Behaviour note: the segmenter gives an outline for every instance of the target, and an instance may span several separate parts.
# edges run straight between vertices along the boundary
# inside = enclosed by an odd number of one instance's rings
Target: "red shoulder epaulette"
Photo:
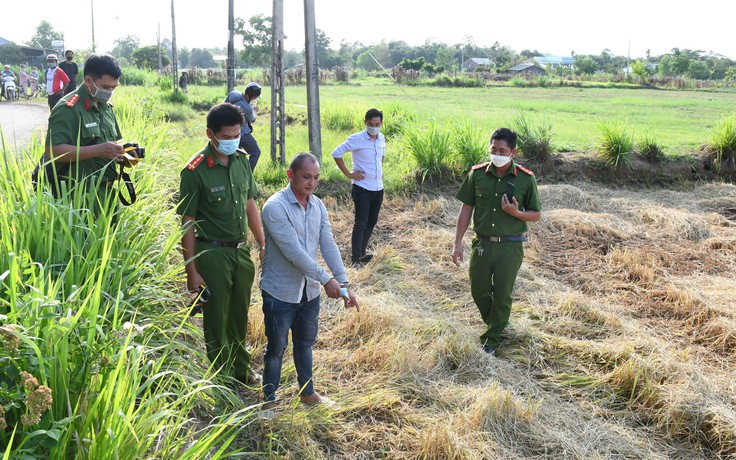
[[[193,156],[188,163],[187,162],[186,168],[190,170],[194,170],[203,160],[204,159],[204,155],[198,153]]]
[[[79,99],[79,95],[77,94],[73,94],[65,103],[65,105],[69,107],[73,107]]]
[[[526,173],[531,176],[534,176],[534,172],[523,166],[517,164],[516,166],[522,171]]]
[[[489,164],[491,162],[487,162],[480,164],[476,165],[471,168],[473,171],[476,170],[483,168],[486,168]]]

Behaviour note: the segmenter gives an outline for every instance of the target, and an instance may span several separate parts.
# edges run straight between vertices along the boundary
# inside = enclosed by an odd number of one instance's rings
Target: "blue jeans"
[[[384,195],[384,190],[372,191],[363,188],[357,185],[353,184],[352,189],[352,196],[355,207],[355,219],[351,239],[351,247],[352,245],[351,257],[354,262],[366,254],[368,243],[377,222]]]
[[[249,162],[252,171],[254,170],[261,154],[261,150],[257,142],[250,132],[249,134],[241,134],[241,138],[240,142],[239,147],[243,149],[248,153],[249,157]]]
[[[283,355],[288,343],[288,333],[291,328],[293,347],[293,357],[296,370],[298,383],[303,396],[308,396],[314,393],[312,378],[313,374],[312,348],[316,340],[318,331],[318,319],[320,308],[320,296],[308,302],[305,293],[300,303],[290,303],[281,301],[262,290],[264,320],[267,343],[264,356],[263,391],[265,401],[275,401],[280,381]]]

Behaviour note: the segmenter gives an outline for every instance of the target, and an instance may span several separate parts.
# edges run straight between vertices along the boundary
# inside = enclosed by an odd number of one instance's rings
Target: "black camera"
[[[145,158],[145,148],[140,146],[137,143],[129,142],[123,145],[124,152],[132,157],[131,153],[132,151],[139,160]]]
[[[206,285],[200,285],[199,288],[196,300],[197,300],[190,312],[189,316],[192,317],[201,312],[202,309],[209,300],[211,296],[211,292]]]

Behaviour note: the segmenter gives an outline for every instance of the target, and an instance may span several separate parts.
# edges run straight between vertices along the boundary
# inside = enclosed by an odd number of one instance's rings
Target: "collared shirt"
[[[342,158],[347,151],[352,152],[352,162],[353,170],[360,170],[364,171],[364,178],[361,180],[352,179],[352,183],[357,185],[367,190],[374,191],[383,190],[383,158],[385,155],[386,144],[384,135],[380,133],[374,141],[368,134],[366,130],[350,135],[347,140],[334,149],[332,153],[332,158]]]
[[[503,177],[498,177],[495,166],[490,163],[475,166],[468,174],[456,195],[457,199],[474,208],[473,217],[473,228],[476,233],[487,236],[517,236],[527,231],[527,223],[510,215],[503,210],[501,204],[502,196],[505,192],[507,183],[511,182],[515,184],[514,195],[521,210],[528,210],[541,211],[536,181],[531,171],[517,165],[513,161]]]
[[[86,146],[104,143],[110,141],[119,141],[122,136],[111,104],[99,102],[96,106],[87,91],[84,84],[77,89],[65,96],[53,109],[49,117],[47,136],[47,141],[50,147],[63,144]],[[112,160],[101,157],[95,157],[86,160],[70,163],[70,176],[79,179],[84,177],[102,173],[105,180],[117,180],[116,164]],[[71,152],[72,156],[77,152]]]
[[[196,218],[195,233],[200,238],[231,243],[246,241],[247,237],[248,222],[246,210],[248,199],[256,197],[258,193],[245,152],[239,150],[229,157],[227,166],[220,160],[208,143],[204,149],[193,156],[181,172],[180,193],[180,202],[177,208],[177,213],[183,216],[190,216]]]
[[[69,78],[66,73],[57,66],[52,69],[50,68],[46,70],[47,89],[47,93],[50,95],[57,93],[61,90],[64,84],[69,82]]]
[[[332,232],[327,211],[321,200],[312,194],[309,198],[306,209],[300,204],[289,185],[270,197],[264,205],[261,216],[266,243],[260,285],[261,289],[277,299],[289,303],[300,303],[306,285],[307,300],[311,300],[320,295],[322,285],[326,284],[333,276],[339,283],[348,282],[345,268]],[[331,272],[332,276],[317,262],[317,253],[318,248]]]

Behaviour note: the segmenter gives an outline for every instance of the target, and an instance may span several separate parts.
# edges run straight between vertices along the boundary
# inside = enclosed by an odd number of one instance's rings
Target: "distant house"
[[[510,68],[506,71],[509,73],[532,74],[540,75],[545,73],[545,69],[536,64],[532,63],[523,63],[525,64],[520,64]]]
[[[574,65],[574,58],[570,56],[564,56],[547,55],[543,56],[537,56],[532,59],[540,66],[545,69],[549,68],[562,67],[567,67],[572,68]]]
[[[27,64],[43,67],[46,61],[46,56],[49,54],[58,54],[58,51],[51,49],[46,49],[29,46],[21,43],[16,45],[20,46],[20,50],[25,57]],[[0,47],[15,44],[15,43],[0,36]]]
[[[462,63],[462,69],[469,71],[474,71],[480,66],[490,68],[495,64],[491,59],[487,58],[469,58]]]

